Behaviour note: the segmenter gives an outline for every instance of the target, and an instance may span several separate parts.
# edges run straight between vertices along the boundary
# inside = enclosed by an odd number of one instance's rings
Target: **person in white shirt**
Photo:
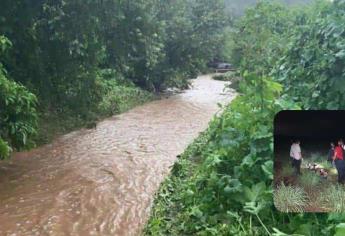
[[[300,142],[299,140],[295,140],[291,146],[290,151],[290,156],[292,159],[292,165],[295,169],[296,167],[296,174],[299,175],[301,174],[300,170],[302,158],[301,150],[300,146]]]

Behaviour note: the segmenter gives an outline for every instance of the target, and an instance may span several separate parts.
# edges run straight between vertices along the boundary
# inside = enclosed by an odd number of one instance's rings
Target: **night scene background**
[[[327,154],[330,147],[330,142],[336,143],[339,138],[345,139],[345,111],[282,111],[277,114],[274,121],[274,144],[275,158],[289,157],[290,147],[293,139],[299,139],[301,143],[302,155],[311,152],[320,152],[325,154],[325,159],[327,159]]]

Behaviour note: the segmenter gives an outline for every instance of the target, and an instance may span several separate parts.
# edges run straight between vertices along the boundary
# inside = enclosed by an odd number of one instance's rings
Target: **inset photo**
[[[281,111],[276,116],[274,122],[274,202],[276,209],[282,212],[345,212],[345,117],[345,111]]]

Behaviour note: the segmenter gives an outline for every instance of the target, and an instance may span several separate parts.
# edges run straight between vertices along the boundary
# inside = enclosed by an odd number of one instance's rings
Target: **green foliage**
[[[292,13],[283,5],[276,2],[274,3],[267,1],[260,1],[256,6],[247,10],[244,17],[240,18],[229,37],[233,40],[231,54],[232,61],[235,65],[250,71],[259,73],[260,74],[269,72],[275,63],[280,57],[286,43],[286,39],[283,34],[292,27]]]
[[[16,148],[20,148],[25,146],[29,144],[28,139],[29,141],[30,136],[35,135],[37,119],[36,106],[37,102],[36,98],[33,94],[29,92],[22,86],[12,81],[7,80],[3,73],[0,72],[0,107],[2,108],[0,114],[0,136],[10,142],[10,144]]]
[[[345,33],[343,23],[345,20],[345,2],[341,0],[337,0],[332,3],[321,3],[317,5],[309,12],[299,15],[295,20],[296,28],[295,26],[289,36],[289,42],[284,52],[284,56],[279,61],[273,72],[279,81],[283,82],[286,92],[297,101],[303,101],[303,107],[307,109],[341,109],[345,106],[343,94],[345,90],[343,85],[344,73],[343,69],[345,64]]]
[[[37,117],[36,106],[37,102],[36,97],[23,86],[12,81],[7,78],[7,74],[0,61],[0,108],[1,106],[0,115],[0,131],[1,151],[0,158],[7,158],[9,154],[10,146],[19,149],[23,147],[28,146],[30,137],[36,133]],[[6,37],[0,36],[0,57],[6,53],[6,50],[11,44]],[[5,139],[8,143],[4,141]]]
[[[345,3],[341,0],[332,1],[319,1],[311,7],[306,7],[302,10],[289,9],[283,5],[266,1],[262,1],[253,8],[247,10],[245,16],[236,23],[236,27],[230,35],[233,41],[231,53],[232,62],[244,69],[261,74],[270,74],[284,86],[284,91],[305,109],[340,109],[344,107],[343,88],[342,84],[344,61],[344,32],[343,28]]]
[[[285,213],[294,212],[303,212],[305,205],[306,207],[307,199],[306,194],[302,188],[293,186],[286,186],[282,183],[281,185],[277,187],[274,191],[274,198],[273,196],[275,206],[278,210]]]
[[[9,158],[11,150],[7,142],[6,142],[0,138],[0,161],[1,159],[5,159]]]
[[[113,0],[101,1],[84,1],[62,0],[50,1],[44,0],[36,1],[30,0],[26,2],[5,0],[0,10],[1,19],[0,24],[0,34],[5,34],[13,43],[13,48],[4,59],[8,71],[12,78],[28,87],[37,94],[42,104],[47,107],[62,110],[67,109],[74,110],[78,113],[86,113],[102,99],[98,94],[97,75],[99,69],[113,69],[141,88],[151,90],[161,90],[169,86],[186,86],[186,80],[195,77],[205,66],[206,62],[214,57],[221,44],[223,31],[228,20],[225,14],[223,0],[209,1],[168,1],[164,0],[118,1]]]

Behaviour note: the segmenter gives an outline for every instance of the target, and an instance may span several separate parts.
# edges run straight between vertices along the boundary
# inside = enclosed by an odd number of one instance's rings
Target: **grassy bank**
[[[181,235],[186,226],[183,223],[183,218],[189,217],[189,213],[186,211],[186,207],[188,207],[184,201],[184,197],[189,194],[194,194],[194,192],[187,187],[192,183],[195,183],[195,178],[197,177],[197,173],[196,169],[200,168],[202,164],[202,153],[210,139],[211,133],[209,128],[208,130],[202,133],[185,151],[174,165],[170,176],[165,179],[155,197],[154,206],[151,212],[151,217],[144,231],[144,235]],[[199,214],[196,210],[194,213]]]
[[[39,145],[50,143],[53,139],[59,136],[81,128],[91,128],[95,127],[97,122],[107,117],[125,112],[136,106],[140,105],[158,98],[156,95],[152,93],[134,86],[132,85],[117,85],[110,88],[102,97],[101,102],[96,106],[90,108],[86,115],[82,115],[67,109],[62,112],[52,111],[50,112],[46,111],[40,113],[38,123],[38,130],[34,142]]]

